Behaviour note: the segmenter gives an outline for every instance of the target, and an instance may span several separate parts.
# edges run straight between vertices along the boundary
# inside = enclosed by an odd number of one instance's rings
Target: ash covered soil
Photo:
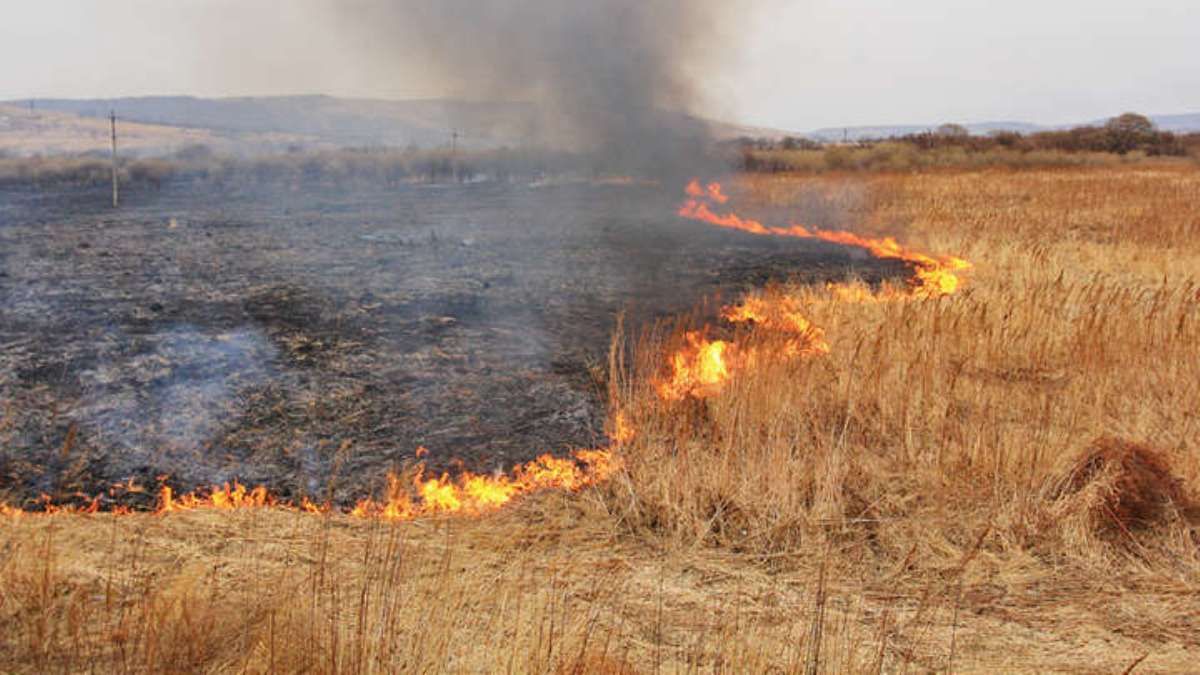
[[[189,184],[127,193],[121,210],[108,209],[104,190],[3,191],[0,201],[0,500],[29,504],[43,494],[63,503],[97,495],[132,506],[151,506],[160,479],[185,490],[236,480],[269,486],[284,498],[308,495],[344,502],[378,491],[388,471],[410,460],[418,446],[428,447],[430,469],[502,470],[543,453],[603,445],[605,354],[619,311],[635,326],[690,310],[707,297],[730,297],[772,279],[826,280],[855,275],[871,280],[905,273],[898,264],[866,260],[857,250],[723,231],[674,217],[681,190],[672,187],[572,185],[545,187],[479,184],[342,190],[327,188],[242,191]],[[809,222],[826,227],[853,227],[845,213],[814,211]],[[111,489],[132,480],[146,491]]]

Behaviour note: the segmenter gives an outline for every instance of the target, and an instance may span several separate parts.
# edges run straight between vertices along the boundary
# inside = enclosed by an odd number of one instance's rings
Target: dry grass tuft
[[[1052,498],[1063,501],[1062,509],[1066,512],[1082,512],[1097,532],[1122,540],[1132,540],[1135,533],[1167,527],[1178,520],[1180,515],[1193,516],[1197,509],[1195,499],[1187,490],[1182,480],[1173,474],[1167,455],[1148,446],[1115,438],[1102,438],[1097,441],[1074,462],[1070,470],[1053,492]]]

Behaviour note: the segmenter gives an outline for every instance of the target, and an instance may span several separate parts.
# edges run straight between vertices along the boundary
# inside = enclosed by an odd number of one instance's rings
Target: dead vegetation
[[[1187,672],[1200,652],[1200,459],[1200,295],[1195,270],[1200,269],[1200,172],[1182,167],[876,175],[853,182],[867,198],[861,232],[898,234],[928,250],[957,253],[976,264],[968,287],[954,297],[847,303],[821,288],[793,284],[766,291],[795,298],[832,347],[827,354],[740,373],[716,396],[665,403],[656,394],[665,349],[697,316],[616,342],[611,395],[637,433],[623,449],[627,470],[594,491],[541,496],[491,518],[423,521],[397,527],[267,510],[170,516],[21,517],[3,525],[0,582],[3,668],[14,671],[387,672],[699,672],[1090,671]],[[848,179],[747,177],[734,190],[735,199],[783,212]],[[751,328],[722,327],[769,351],[777,337]]]
[[[1059,518],[1071,514],[1080,519],[1083,531],[1090,536],[1101,536],[1117,544],[1137,544],[1137,534],[1164,530],[1181,520],[1185,527],[1200,525],[1200,513],[1196,508],[1195,496],[1177,475],[1166,453],[1144,445],[1115,438],[1101,438],[1094,445],[1083,452],[1060,482],[1050,490],[1050,498],[1059,502]]]

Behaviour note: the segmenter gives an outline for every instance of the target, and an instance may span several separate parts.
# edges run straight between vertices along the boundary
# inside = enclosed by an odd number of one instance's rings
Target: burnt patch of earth
[[[85,499],[125,485],[112,499],[147,506],[159,480],[185,490],[236,480],[269,486],[285,498],[306,495],[346,502],[377,490],[389,470],[412,460],[416,447],[427,447],[430,470],[501,470],[540,454],[603,444],[603,366],[616,315],[624,310],[634,325],[687,311],[708,296],[730,297],[771,280],[796,279],[817,282],[854,275],[873,281],[907,273],[899,263],[871,260],[836,246],[728,232],[675,218],[676,190],[634,186],[466,185],[433,189],[415,185],[391,189],[239,191],[180,185],[128,194],[122,210],[108,209],[103,190],[5,193],[0,221],[0,500],[27,504],[45,494],[59,502]]]

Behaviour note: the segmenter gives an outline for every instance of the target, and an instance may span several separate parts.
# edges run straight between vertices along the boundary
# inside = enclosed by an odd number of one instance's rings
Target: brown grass
[[[1049,496],[1063,503],[1064,510],[1083,510],[1090,532],[1103,533],[1115,538],[1120,542],[1136,543],[1135,533],[1163,527],[1180,517],[1190,522],[1197,516],[1195,498],[1176,475],[1166,454],[1146,446],[1113,438],[1103,438],[1082,454]]]
[[[15,155],[106,152],[110,149],[110,123],[107,117],[88,117],[70,113],[39,109],[35,110],[9,105],[0,105],[0,148]],[[120,120],[120,144],[123,149],[135,152],[176,148],[198,143],[213,144],[221,141],[218,135],[208,130],[139,123]]]
[[[605,486],[576,495],[548,494],[490,518],[386,525],[271,511],[155,517],[72,516],[19,519],[0,527],[0,668],[7,671],[340,672],[801,672],[1125,670],[1186,673],[1200,654],[1200,456],[1200,284],[1200,172],[1186,167],[1124,168],[742,179],[734,202],[776,209],[842,211],[865,233],[891,233],[930,251],[960,254],[977,264],[966,290],[951,298],[846,305],[819,290],[783,286],[767,292],[797,295],[832,346],[831,354],[740,374],[717,398],[663,405],[652,392],[676,325],[617,343],[613,395],[638,427],[623,473]],[[743,338],[771,348],[771,334],[749,332]]]

